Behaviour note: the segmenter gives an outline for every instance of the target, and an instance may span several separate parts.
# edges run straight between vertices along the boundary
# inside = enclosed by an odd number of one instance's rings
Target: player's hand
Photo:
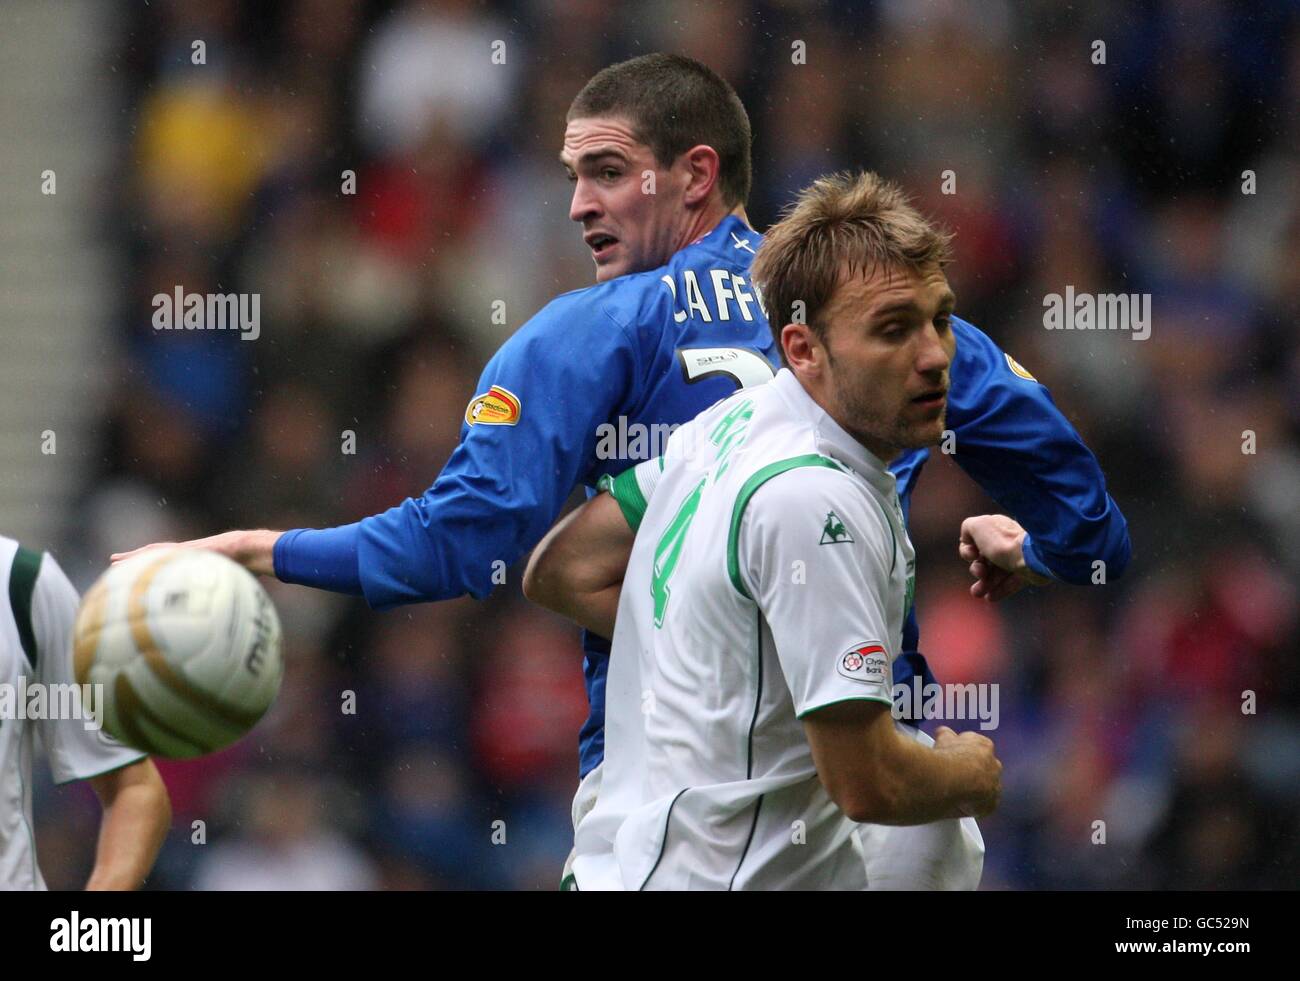
[[[273,547],[282,532],[265,530],[240,530],[227,532],[205,538],[181,542],[153,543],[127,552],[111,554],[110,561],[114,564],[148,552],[173,548],[209,550],[230,558],[257,575],[274,575]]]
[[[1050,581],[1028,568],[1023,556],[1024,529],[1009,516],[993,514],[967,518],[962,524],[958,551],[960,558],[970,564],[970,572],[976,581],[971,587],[971,596],[993,602],[997,602],[1014,594],[1026,585],[1044,585]]]
[[[960,756],[965,764],[964,773],[970,790],[959,806],[962,816],[981,817],[991,813],[996,807],[1000,797],[1002,764],[995,755],[993,742],[987,737],[972,731],[957,733],[947,726],[941,726],[936,729],[934,747],[936,751]]]

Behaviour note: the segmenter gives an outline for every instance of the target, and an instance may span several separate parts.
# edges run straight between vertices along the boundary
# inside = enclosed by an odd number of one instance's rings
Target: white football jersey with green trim
[[[51,555],[20,549],[17,541],[0,535],[0,685],[8,690],[0,690],[0,890],[44,890],[45,884],[36,860],[31,792],[34,743],[38,733],[56,783],[97,776],[144,758],[143,753],[120,744],[101,729],[88,727],[80,701],[74,709],[71,699],[76,696],[72,657],[73,627],[79,603],[78,593]]]
[[[835,702],[864,699],[892,705],[891,663],[899,652],[914,579],[914,552],[908,540],[892,474],[816,404],[787,369],[772,381],[726,398],[674,433],[661,460],[644,463],[606,484],[638,532],[623,585],[606,688],[606,752],[599,798],[577,826],[573,870],[579,889],[862,889],[868,884],[855,826],[831,801],[816,773],[800,717]]]

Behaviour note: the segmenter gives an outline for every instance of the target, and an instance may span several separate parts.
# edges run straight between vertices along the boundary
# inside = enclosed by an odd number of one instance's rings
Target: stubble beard
[[[846,418],[852,422],[852,426],[846,425],[845,429],[856,439],[887,463],[905,451],[933,446],[940,442],[946,425],[946,406],[937,419],[927,420],[922,424],[909,422],[905,415],[908,406],[906,402],[899,412],[892,414],[882,412],[878,401],[870,397],[869,393],[845,383],[845,379],[837,374],[834,383],[837,400]]]

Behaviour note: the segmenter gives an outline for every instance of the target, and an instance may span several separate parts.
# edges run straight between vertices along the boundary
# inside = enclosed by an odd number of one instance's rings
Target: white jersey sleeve
[[[664,460],[661,456],[644,461],[612,477],[602,477],[598,486],[599,491],[609,493],[619,505],[628,524],[634,531],[638,528],[656,488],[664,468]]]
[[[37,651],[36,680],[47,687],[47,703],[52,707],[63,700],[53,694],[76,684],[72,663],[73,628],[79,604],[78,593],[51,555],[45,552],[36,581],[32,601],[32,627]],[[87,710],[82,718],[45,718],[34,723],[47,755],[55,783],[61,783],[97,776],[145,758],[146,754],[122,744],[100,729],[86,727],[94,724]]]
[[[760,609],[770,629],[798,717],[839,701],[864,700],[892,704],[892,664],[900,640],[890,635],[890,603],[897,602],[894,569],[899,559],[894,533],[878,502],[857,478],[836,468],[817,466],[792,469],[763,483],[743,507],[735,557],[741,583]]]

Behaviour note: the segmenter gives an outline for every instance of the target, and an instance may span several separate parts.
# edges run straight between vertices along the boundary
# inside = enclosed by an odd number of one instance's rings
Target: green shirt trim
[[[12,562],[9,580],[9,602],[22,647],[33,670],[36,670],[38,654],[32,619],[32,602],[43,554],[18,545]],[[20,739],[19,746],[18,776],[20,786],[20,815],[28,836],[33,886],[41,880],[36,858],[36,844],[34,830],[27,819],[26,811],[21,802],[27,795],[26,780],[24,774],[28,761],[22,759],[22,743]]]
[[[871,695],[862,695],[860,696],[847,696],[843,698],[836,699],[810,707],[797,714],[796,718],[801,720],[812,713],[837,704],[854,701],[874,701],[893,707],[894,703],[892,699],[883,696]]]
[[[644,891],[661,863],[666,848],[667,836],[671,822],[671,816],[674,808],[682,795],[691,788],[681,788],[671,802],[666,815],[663,835],[660,848],[654,864],[636,891]]]
[[[605,475],[600,478],[598,484],[598,491],[609,493],[618,504],[630,528],[634,531],[638,529],[647,508],[648,503],[638,483],[634,466],[625,470],[616,476]]]
[[[790,470],[803,467],[824,467],[848,473],[846,468],[828,457],[813,453],[774,462],[763,467],[750,476],[743,485],[736,499],[730,524],[727,547],[727,566],[730,579],[737,591],[747,599],[753,600],[741,577],[738,550],[739,531],[745,508],[756,491],[769,480]]]
[[[43,555],[19,545],[14,556],[9,579],[9,602],[17,627],[22,647],[32,668],[37,668],[38,652],[32,620],[32,599]]]

